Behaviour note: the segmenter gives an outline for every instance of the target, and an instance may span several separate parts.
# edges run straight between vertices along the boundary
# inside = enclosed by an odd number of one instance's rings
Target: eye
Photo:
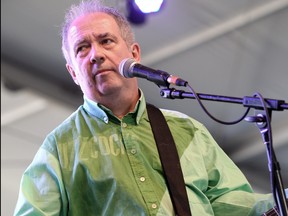
[[[79,45],[74,48],[76,48],[75,51],[75,56],[83,57],[87,55],[87,52],[88,54],[91,46],[91,44],[89,43],[83,43],[79,44]]]
[[[88,45],[82,45],[78,47],[77,46],[76,53],[83,52],[88,48]]]
[[[106,38],[102,40],[101,43],[101,44],[105,45],[109,45],[113,43],[115,41],[109,38]]]

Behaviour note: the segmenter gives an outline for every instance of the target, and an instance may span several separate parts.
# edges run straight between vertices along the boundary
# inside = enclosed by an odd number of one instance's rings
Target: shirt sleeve
[[[61,173],[59,163],[55,156],[45,149],[41,147],[36,154],[32,162],[26,170],[23,175],[21,179],[19,194],[18,200],[16,206],[14,213],[15,216],[24,215],[56,215],[66,215],[66,208],[62,208],[67,205],[67,199],[65,195],[65,191],[61,177]]]
[[[255,193],[243,173],[214,140],[206,128],[204,127],[201,132],[202,138],[206,143],[203,154],[205,156],[207,175],[208,173],[208,187],[205,193],[211,202],[214,214],[223,216],[228,215],[239,215],[243,216],[248,215],[260,215],[262,214],[274,206],[273,198],[271,194],[259,194]]]

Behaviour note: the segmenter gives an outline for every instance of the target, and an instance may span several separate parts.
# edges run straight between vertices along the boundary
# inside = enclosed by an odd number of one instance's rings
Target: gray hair
[[[113,17],[119,27],[121,35],[128,47],[134,43],[135,41],[135,37],[131,27],[129,23],[125,17],[116,9],[111,7],[103,6],[99,0],[89,0],[87,1],[83,1],[81,2],[77,5],[72,5],[68,11],[66,13],[64,22],[62,26],[62,30],[61,34],[62,38],[62,50],[64,57],[68,63],[69,61],[70,63],[69,47],[68,42],[68,31],[72,22],[79,17],[85,15],[97,12],[102,12],[107,14]]]

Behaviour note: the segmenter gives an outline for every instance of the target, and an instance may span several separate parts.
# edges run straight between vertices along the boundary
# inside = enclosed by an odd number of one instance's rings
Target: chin
[[[114,83],[114,85],[106,83],[102,83],[104,84],[100,84],[102,85],[98,87],[98,91],[103,95],[110,95],[120,92],[118,91],[122,91],[121,90],[122,85],[115,85]]]

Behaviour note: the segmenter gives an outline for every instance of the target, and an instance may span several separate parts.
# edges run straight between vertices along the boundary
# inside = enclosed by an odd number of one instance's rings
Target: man
[[[67,62],[66,66],[75,83],[81,88],[84,96],[84,104],[77,109],[73,114],[47,136],[32,162],[23,175],[20,188],[19,197],[14,215],[134,215],[175,215],[168,191],[155,142],[147,115],[145,98],[143,93],[138,87],[136,78],[127,79],[120,75],[118,67],[121,61],[126,58],[131,58],[140,63],[140,47],[135,41],[132,31],[126,19],[114,9],[103,7],[95,1],[88,1],[72,7],[66,16],[62,34],[62,49]],[[273,206],[272,197],[254,194],[243,174],[220,148],[203,125],[191,118],[178,112],[161,109],[173,135],[179,155],[192,215],[260,215]]]

